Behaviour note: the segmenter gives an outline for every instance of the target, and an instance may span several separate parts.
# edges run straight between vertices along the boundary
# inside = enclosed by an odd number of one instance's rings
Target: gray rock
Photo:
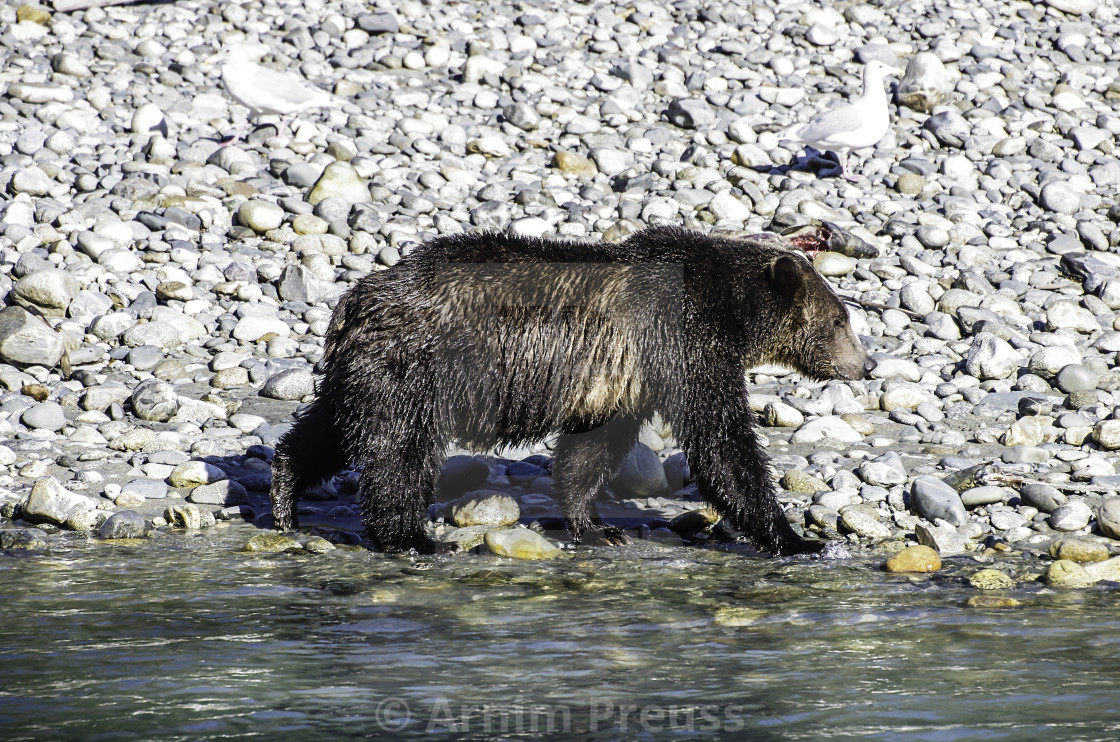
[[[131,348],[126,359],[129,364],[139,371],[148,371],[152,369],[167,357],[160,348],[154,345],[142,345]]]
[[[513,125],[525,131],[532,131],[538,128],[541,122],[541,116],[533,107],[523,102],[519,102],[505,107],[503,110],[503,116]]]
[[[1104,501],[1098,512],[1097,517],[1098,527],[1101,533],[1109,538],[1120,540],[1120,497],[1113,497]]]
[[[693,98],[677,98],[671,102],[666,112],[666,117],[670,123],[682,128],[693,129],[706,129],[715,125],[717,120],[714,112],[705,100]]]
[[[358,17],[356,22],[359,28],[372,35],[391,34],[395,34],[399,32],[400,26],[396,17],[391,13],[379,13],[365,14]]]
[[[869,484],[887,486],[903,483],[908,479],[903,462],[896,452],[891,451],[874,459],[863,461],[857,469],[860,478]]]
[[[891,530],[879,520],[878,516],[873,508],[863,505],[848,505],[839,511],[841,524],[849,530],[862,538],[873,539],[879,539],[888,538],[891,534]]]
[[[1009,343],[989,333],[982,333],[975,336],[965,361],[966,372],[982,380],[1009,378],[1018,368],[1020,361],[1019,355]]]
[[[284,217],[284,210],[276,204],[267,201],[251,200],[242,203],[237,212],[238,221],[243,225],[259,233],[267,232],[280,226]]]
[[[121,489],[122,493],[126,493],[138,495],[142,497],[146,500],[153,499],[162,499],[167,497],[168,489],[167,483],[162,480],[150,479],[136,479],[130,481],[123,485]]]
[[[99,539],[131,539],[142,538],[148,530],[148,525],[143,516],[127,509],[116,513],[109,517],[101,526],[98,533]]]
[[[910,57],[904,75],[899,84],[897,91],[897,97],[900,103],[916,111],[929,114],[937,106],[945,102],[955,86],[941,59],[931,52],[921,52]]]
[[[271,376],[259,392],[260,396],[281,400],[299,401],[315,392],[315,380],[310,370],[297,368],[285,370]]]
[[[95,500],[80,494],[65,489],[55,477],[46,477],[35,482],[27,501],[23,507],[24,517],[33,522],[47,522],[62,526],[74,514],[81,511],[94,510],[97,504]]]
[[[170,384],[164,381],[156,379],[148,379],[139,383],[133,391],[131,399],[131,405],[136,416],[143,420],[158,422],[165,422],[173,417],[179,408],[179,399],[174,387]]]
[[[63,338],[42,321],[21,307],[9,306],[0,311],[0,361],[18,366],[38,365],[52,367],[57,366],[65,351]]]
[[[1072,500],[1050,512],[1050,524],[1053,529],[1065,532],[1071,532],[1079,530],[1087,526],[1093,514],[1092,509],[1081,500]]]
[[[21,417],[23,424],[32,429],[42,429],[52,431],[61,430],[67,423],[65,412],[61,405],[48,401],[36,404],[25,411]]]
[[[81,409],[89,411],[103,411],[114,403],[123,403],[133,392],[123,384],[115,382],[91,386],[86,389],[79,401]]]
[[[969,509],[981,506],[1002,502],[1005,498],[1006,492],[1002,487],[996,486],[980,486],[971,488],[960,493],[960,497],[964,506]]]
[[[1039,205],[1051,212],[1062,214],[1072,214],[1082,208],[1082,200],[1081,195],[1063,180],[1056,180],[1048,183],[1042,187],[1038,199]]]
[[[186,498],[189,502],[199,504],[229,506],[248,504],[248,496],[245,487],[239,482],[229,479],[196,486]]]
[[[65,316],[67,308],[81,289],[77,280],[65,271],[53,269],[44,269],[22,277],[13,287],[10,297],[15,304],[25,307],[35,307],[47,316]]]
[[[1093,370],[1081,364],[1070,364],[1061,369],[1055,379],[1055,383],[1058,388],[1067,393],[1071,393],[1096,389],[1098,382],[1098,376]]]
[[[254,429],[252,434],[261,439],[263,445],[275,447],[283,436],[292,426],[291,422],[275,424],[263,424]]]
[[[1020,496],[1023,501],[1042,512],[1050,513],[1068,503],[1065,495],[1052,485],[1038,483],[1024,485],[1020,490]]]
[[[351,204],[364,203],[370,201],[370,190],[351,163],[336,161],[327,165],[317,182],[308,193],[306,198],[309,203],[316,204],[327,198],[337,198]]]
[[[498,491],[482,490],[469,493],[451,503],[449,509],[451,521],[458,527],[483,526],[506,526],[515,524],[520,518],[520,509],[517,501],[508,495]]]
[[[929,130],[942,145],[950,147],[961,148],[971,134],[971,127],[961,114],[954,109],[950,109],[936,113],[929,117],[923,125],[925,129]]]
[[[624,461],[612,482],[612,486],[618,493],[639,497],[647,497],[664,493],[669,487],[662,464],[656,453],[643,444],[637,443]]]
[[[965,553],[966,549],[965,541],[955,528],[943,521],[933,527],[922,524],[918,524],[915,528],[915,533],[919,544],[933,548],[942,557],[952,556]]]
[[[317,276],[307,267],[300,265],[289,265],[284,270],[277,285],[277,290],[281,298],[286,301],[300,301],[310,304],[322,303],[338,296],[341,292],[341,286],[325,281]]]
[[[950,486],[935,477],[924,475],[916,478],[910,487],[911,507],[921,516],[932,522],[943,520],[953,526],[963,526],[969,520],[959,494]]]

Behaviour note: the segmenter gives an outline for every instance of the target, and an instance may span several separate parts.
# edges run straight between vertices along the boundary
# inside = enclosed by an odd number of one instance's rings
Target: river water
[[[883,555],[862,552],[840,558],[776,560],[736,552],[637,544],[619,549],[589,549],[549,563],[525,563],[478,555],[411,558],[340,549],[319,555],[259,554],[238,551],[257,529],[239,525],[130,546],[75,538],[55,543],[48,552],[0,554],[0,740],[19,740],[406,739],[693,740],[1120,740],[1120,615],[1115,584],[1080,590],[1051,590],[1031,581],[999,594],[1019,600],[1018,607],[971,608],[967,575],[980,567],[969,559],[951,560],[934,576],[904,577],[882,572]],[[1030,561],[1003,563],[1028,578]]]

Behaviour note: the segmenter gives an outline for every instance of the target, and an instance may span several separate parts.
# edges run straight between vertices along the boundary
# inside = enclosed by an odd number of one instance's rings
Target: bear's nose
[[[877,362],[872,358],[869,355],[863,365],[865,375],[869,375],[877,366]]]

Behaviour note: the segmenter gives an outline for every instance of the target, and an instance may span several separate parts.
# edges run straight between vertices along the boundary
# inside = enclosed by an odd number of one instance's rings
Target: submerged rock
[[[549,559],[555,558],[561,555],[562,551],[534,531],[523,528],[492,530],[486,533],[484,539],[489,550],[496,555],[526,560]]]

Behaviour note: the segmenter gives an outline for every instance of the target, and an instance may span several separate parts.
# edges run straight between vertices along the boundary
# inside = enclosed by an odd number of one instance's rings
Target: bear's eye
[[[841,318],[836,318],[834,321],[834,326],[837,328],[843,328],[845,324],[845,321]]]

